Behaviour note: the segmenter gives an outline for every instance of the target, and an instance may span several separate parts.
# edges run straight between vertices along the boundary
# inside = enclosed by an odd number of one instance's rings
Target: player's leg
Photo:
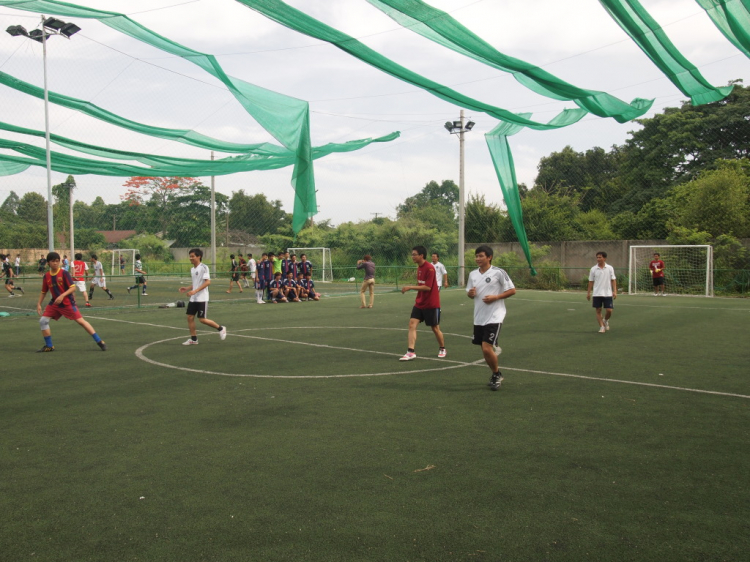
[[[39,322],[41,331],[45,342],[44,346],[37,352],[49,352],[54,351],[54,347],[51,336],[50,321],[57,318],[54,318],[43,314],[40,318]]]
[[[407,341],[408,341],[408,348],[406,354],[400,358],[400,361],[406,361],[416,359],[415,346],[417,338],[417,328],[422,319],[418,318],[420,313],[416,307],[412,311],[412,317],[410,317]]]
[[[431,328],[439,345],[439,350],[438,357],[442,358],[446,356],[444,337],[439,327],[440,319],[440,308],[436,309],[431,309],[426,311],[425,320],[426,325]]]
[[[368,284],[367,280],[364,280],[361,286],[360,293],[361,306],[359,307],[362,309],[366,308],[366,299],[365,295],[367,288]]]
[[[71,318],[76,322],[91,336],[97,344],[103,351],[107,350],[106,344],[96,332],[92,325],[88,322],[78,313],[77,317]]]
[[[602,307],[600,304],[595,310],[597,321],[600,327],[600,332],[604,332],[605,330],[604,320],[602,314]]]

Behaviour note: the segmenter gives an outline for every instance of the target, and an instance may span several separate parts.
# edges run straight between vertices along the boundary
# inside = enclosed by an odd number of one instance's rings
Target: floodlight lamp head
[[[60,30],[60,34],[67,38],[69,38],[73,35],[82,29],[74,23],[66,23]]]
[[[453,131],[453,124],[449,121],[444,124],[444,128],[450,133],[454,132]]]
[[[476,122],[470,121],[468,121],[465,126],[465,130],[469,131],[474,127],[475,123]]]
[[[47,17],[43,23],[43,27],[56,31],[58,31],[67,24],[63,21],[53,17]]]
[[[29,35],[28,31],[24,27],[20,25],[15,25],[7,27],[6,32],[12,36],[24,36],[28,37]]]
[[[462,128],[462,124],[461,121],[454,121],[453,124],[453,128],[460,130]]]
[[[31,39],[41,43],[45,42],[45,38],[50,36],[50,34],[43,31],[39,29],[33,29],[28,35]]]

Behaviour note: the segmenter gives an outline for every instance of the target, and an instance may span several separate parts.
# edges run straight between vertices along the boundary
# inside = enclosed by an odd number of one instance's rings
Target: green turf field
[[[34,354],[43,343],[36,318],[19,314],[0,319],[2,343],[0,485],[0,559],[11,561],[304,561],[746,560],[750,545],[750,446],[750,300],[620,296],[608,333],[601,334],[584,294],[521,291],[509,300],[500,360],[505,379],[499,393],[488,390],[489,372],[470,340],[473,303],[458,289],[442,293],[447,359],[438,359],[434,338],[428,328],[420,328],[416,361],[401,363],[413,293],[379,293],[374,309],[359,310],[358,294],[331,294],[319,302],[256,305],[251,298],[212,301],[208,316],[229,327],[225,342],[212,330],[201,330],[199,346],[188,347],[184,309],[92,308],[84,313],[110,347],[104,354],[74,322],[52,322],[55,353]],[[153,289],[162,301],[180,298],[166,283]],[[229,297],[216,282],[211,298]]]

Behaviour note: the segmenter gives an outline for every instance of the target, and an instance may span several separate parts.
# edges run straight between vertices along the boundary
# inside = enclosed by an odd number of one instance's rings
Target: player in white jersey
[[[444,286],[448,288],[448,276],[446,267],[439,260],[439,255],[437,252],[433,252],[431,256],[431,260],[436,274],[436,278],[438,286],[438,290],[441,290]]]
[[[189,259],[193,267],[191,269],[192,289],[185,287],[180,287],[178,292],[187,294],[190,298],[187,308],[186,314],[191,337],[182,345],[198,345],[197,332],[194,318],[198,315],[199,321],[203,324],[217,329],[221,340],[225,340],[227,333],[226,328],[213,321],[206,318],[207,308],[209,297],[210,273],[208,267],[202,263],[203,251],[197,247],[189,251]]]
[[[102,265],[96,254],[91,254],[92,262],[92,267],[94,272],[90,287],[88,296],[90,301],[93,297],[94,289],[98,286],[108,294],[109,300],[113,300],[115,298],[106,286],[106,280]]]
[[[502,351],[496,343],[506,314],[505,300],[517,293],[514,285],[507,273],[502,269],[491,265],[493,251],[491,247],[484,245],[475,249],[475,258],[478,268],[470,273],[466,289],[468,297],[474,300],[474,333],[472,343],[476,345],[481,345],[484,358],[493,373],[489,383],[491,390],[495,391],[499,389],[503,379],[502,375],[499,370],[498,356]]]
[[[590,271],[587,294],[587,301],[591,299],[593,289],[593,306],[595,310],[600,333],[604,333],[610,329],[609,322],[613,311],[614,301],[617,297],[616,275],[612,266],[606,264],[607,252],[601,251],[596,254],[597,265],[593,266]],[[605,308],[605,317],[602,316],[602,308]]]

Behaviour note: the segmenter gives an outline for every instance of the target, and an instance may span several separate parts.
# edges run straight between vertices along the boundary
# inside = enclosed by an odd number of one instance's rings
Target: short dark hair
[[[135,254],[135,259],[138,259],[138,261],[141,257],[142,256],[138,253],[139,254]]]
[[[76,253],[74,257],[75,257],[76,260],[81,260],[83,256],[82,253]]]
[[[488,245],[481,245],[475,249],[475,256],[479,253],[484,253],[486,257],[491,258],[489,259],[493,258],[494,253],[492,248]]]
[[[427,252],[426,248],[423,246],[416,246],[412,248],[412,251],[415,251],[424,258],[426,258]]]
[[[203,252],[200,248],[194,248],[189,250],[188,254],[193,254],[197,257],[202,259],[201,260],[202,262]]]
[[[59,253],[55,252],[49,252],[46,257],[46,259],[49,263],[49,261],[59,260],[61,259]]]
[[[604,251],[600,251],[596,253],[596,257],[597,256],[601,255],[602,257],[607,258],[607,253]]]
[[[235,259],[235,255],[234,254],[230,254],[230,259]]]
[[[432,255],[434,255],[438,256],[439,259],[439,253],[437,252],[432,252],[431,256]]]
[[[654,252],[653,255],[661,257],[659,256],[661,255],[657,252]]]
[[[372,259],[370,255],[369,254],[365,254],[363,257],[364,261],[370,261]]]
[[[248,254],[247,255],[248,258],[252,258],[253,254],[250,253]]]
[[[269,257],[274,256],[276,255],[272,252],[270,252],[267,254]]]
[[[274,275],[274,277],[283,275],[280,273],[282,272],[275,272]]]
[[[96,254],[91,254],[91,258],[94,260],[98,260],[98,258]]]

